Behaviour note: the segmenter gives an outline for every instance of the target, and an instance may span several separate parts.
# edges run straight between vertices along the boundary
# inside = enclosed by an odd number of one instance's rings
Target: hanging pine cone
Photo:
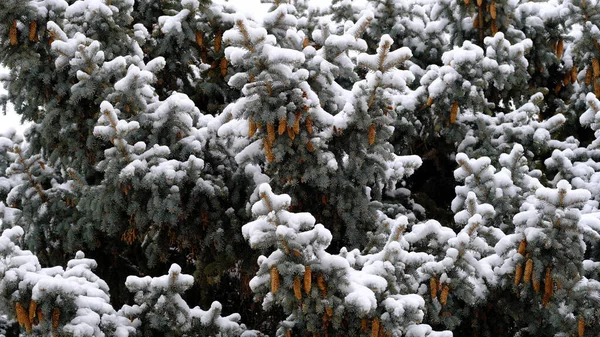
[[[541,283],[538,277],[535,273],[532,273],[532,280],[533,288],[536,293],[539,293],[541,289]]]
[[[28,333],[32,331],[31,323],[29,319],[28,314],[20,302],[16,302],[16,308],[17,320],[20,325],[25,327],[25,328]]]
[[[368,135],[368,139],[369,145],[373,145],[375,143],[376,129],[374,124],[372,124],[369,126]]]
[[[379,335],[379,333],[380,321],[378,317],[375,317],[372,322],[371,337],[378,337]]]
[[[490,4],[490,15],[493,20],[495,20],[497,16],[496,2],[494,1],[493,0]]]
[[[263,145],[264,147],[267,160],[269,163],[273,162],[275,158],[273,153],[272,152],[272,148],[271,144],[268,139],[265,138],[263,142]]]
[[[227,75],[228,69],[228,63],[226,58],[222,58],[220,62],[220,68],[221,76],[224,77]]]
[[[276,136],[274,125],[273,123],[268,123],[267,126],[268,141],[270,144],[270,145],[274,143]]]
[[[296,112],[295,117],[294,125],[293,126],[293,130],[295,134],[299,134],[300,130],[300,120],[302,115],[301,112]]]
[[[311,290],[312,280],[312,271],[310,266],[306,266],[305,269],[305,271],[303,279],[304,288],[305,292],[307,295],[309,294]]]
[[[543,298],[542,302],[542,306],[544,307],[548,304],[550,300],[553,295],[554,287],[554,285],[551,273],[551,267],[548,267],[546,271],[545,280],[545,286]]]
[[[451,107],[450,115],[450,119],[449,120],[450,124],[454,124],[456,122],[458,110],[459,108],[458,102],[454,102]]]
[[[528,259],[525,266],[524,274],[524,278],[523,278],[525,283],[529,283],[531,279],[533,268],[533,260],[530,258],[528,258]]]
[[[38,21],[34,20],[29,24],[29,40],[33,42],[37,42],[39,41],[37,33],[37,22]]]
[[[253,120],[251,116],[248,121],[248,137],[250,137],[254,136],[257,130],[257,126],[255,122]]]
[[[447,302],[447,300],[449,293],[449,289],[450,289],[448,284],[445,284],[440,295],[440,304],[443,306],[445,306]]]
[[[590,85],[592,82],[593,76],[593,72],[592,68],[588,66],[586,69],[585,83],[586,85]]]
[[[203,35],[200,31],[196,31],[195,34],[195,40],[198,46],[203,47]]]
[[[490,27],[492,35],[492,36],[496,35],[496,32],[497,34],[499,30],[495,20],[492,20]]]
[[[13,45],[17,45],[18,42],[17,37],[17,21],[15,20],[14,19],[12,23],[10,26],[9,31],[9,35],[10,45],[15,46]]]
[[[559,59],[563,57],[562,56],[564,51],[564,43],[563,39],[559,39],[558,43],[557,44],[557,49],[556,54]]]
[[[523,273],[523,265],[520,263],[516,265],[515,276],[514,282],[515,286],[518,286],[520,283]]]
[[[319,274],[317,278],[317,285],[322,294],[322,297],[326,297],[327,295],[327,291],[325,282],[322,274]]]
[[[272,266],[270,270],[271,282],[271,292],[274,294],[278,292],[279,286],[280,283],[278,270],[276,266]]]
[[[220,28],[215,35],[214,44],[214,49],[217,53],[221,50],[222,44],[222,32]]]
[[[525,255],[525,253],[527,245],[527,242],[524,238],[520,243],[518,249],[518,253],[522,255]]]
[[[278,129],[278,134],[281,135],[286,132],[287,122],[287,118],[285,117],[279,120]]]
[[[437,281],[435,277],[431,277],[430,280],[430,288],[431,298],[433,299],[437,298]]]
[[[58,308],[53,308],[52,313],[52,329],[55,330],[57,329],[59,325],[60,313],[60,309]]]
[[[310,135],[312,135],[313,131],[313,122],[311,118],[310,117],[306,117],[305,124],[307,132]]]
[[[294,130],[292,127],[287,127],[287,133],[289,138],[293,140],[295,139],[295,135]]]
[[[33,322],[33,321],[36,316],[37,307],[37,303],[36,302],[32,300],[30,303],[28,310],[29,312],[29,320]]]
[[[294,294],[296,298],[296,299],[300,301],[302,299],[301,288],[301,282],[299,277],[297,277],[294,279],[293,288]]]

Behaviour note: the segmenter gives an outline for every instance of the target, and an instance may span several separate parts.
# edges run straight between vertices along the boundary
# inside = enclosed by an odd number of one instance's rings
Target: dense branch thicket
[[[7,334],[12,320],[24,334],[40,336],[365,336],[378,337],[521,336],[599,336],[600,330],[600,5],[597,0],[526,1],[488,0],[335,0],[326,8],[305,0],[274,0],[261,22],[248,20],[227,2],[204,0],[22,0],[0,4],[0,60],[11,72],[1,79],[9,93],[0,102],[9,102],[30,126],[23,136],[5,128],[0,135],[0,315],[0,335]]]

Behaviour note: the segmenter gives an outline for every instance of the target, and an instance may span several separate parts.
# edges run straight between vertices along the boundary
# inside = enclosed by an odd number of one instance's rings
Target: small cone
[[[286,132],[287,122],[287,118],[283,118],[279,120],[278,130],[278,134],[281,135]]]
[[[549,266],[546,271],[545,280],[545,286],[543,298],[542,302],[542,306],[545,307],[549,302],[553,294],[554,286],[552,277],[551,273],[551,269]]]
[[[426,104],[428,107],[432,105],[433,103],[433,99],[432,97],[428,97],[427,103]]]
[[[471,26],[475,29],[479,28],[478,27],[479,21],[479,15],[476,15],[474,18],[473,22],[473,26]]]
[[[368,139],[369,145],[373,145],[375,142],[376,131],[374,123],[369,126],[368,135]]]
[[[563,39],[560,39],[558,42],[557,47],[557,51],[556,53],[558,58],[562,58],[562,57],[564,50],[564,43]]]
[[[301,288],[301,282],[299,277],[296,277],[294,280],[293,288],[296,299],[300,301],[302,299]]]
[[[303,281],[305,293],[308,295],[310,293],[312,284],[312,271],[310,266],[306,266],[305,269],[304,277]]]
[[[570,84],[571,82],[571,74],[570,72],[566,72],[562,82],[563,82],[563,85],[566,86]]]
[[[24,308],[20,302],[16,302],[16,309],[17,319],[18,323],[22,326],[25,326],[26,331],[29,333],[32,329],[30,320],[27,313]]]
[[[529,283],[531,279],[533,268],[533,260],[530,258],[529,258],[526,263],[524,273],[524,278],[523,278],[525,283]]]
[[[250,137],[254,136],[257,130],[257,126],[254,122],[252,118],[253,117],[250,117],[248,123],[248,137]]]
[[[587,67],[586,70],[585,83],[586,85],[590,85],[592,81],[593,77],[593,72],[591,67]]]
[[[458,102],[454,102],[451,107],[450,116],[450,124],[454,124],[456,122],[458,110],[459,108]]]
[[[278,291],[279,287],[279,274],[276,266],[272,266],[270,270],[271,282],[271,292],[274,294]]]
[[[480,7],[481,7],[482,3],[482,0],[477,0],[477,6]]]
[[[437,297],[437,281],[435,277],[431,277],[430,280],[430,288],[431,298],[434,299]]]
[[[600,77],[600,64],[598,59],[597,58],[593,58],[592,60],[593,74],[594,78],[596,78]]]
[[[37,310],[37,304],[35,301],[31,301],[28,309],[29,313],[29,320],[32,321],[33,321],[36,316]]]
[[[271,163],[273,162],[275,158],[273,152],[272,154],[272,149],[271,145],[268,140],[269,139],[265,139],[263,143],[265,150],[266,157],[268,162]]]
[[[30,23],[29,28],[29,40],[33,42],[38,42],[37,27],[37,22],[38,21],[34,20]]]
[[[367,320],[368,319],[365,318],[361,319],[361,330],[365,332],[368,330],[367,324]]]
[[[53,308],[52,313],[52,329],[55,330],[57,329],[59,325],[60,313],[60,309],[58,308]]]
[[[221,50],[222,44],[222,33],[220,29],[219,29],[216,34],[215,36],[214,43],[214,48],[215,52],[219,52]]]
[[[497,32],[498,34],[498,28],[495,20],[492,20],[491,27],[490,27],[492,35],[492,36],[496,34]]]
[[[220,66],[221,74],[224,78],[227,74],[228,68],[228,63],[226,58],[222,58],[220,62]]]
[[[464,0],[464,4],[468,6],[470,4],[470,0]]]
[[[496,5],[495,1],[492,1],[490,5],[490,15],[493,20],[495,20],[497,15]]]
[[[313,142],[308,141],[307,143],[307,147],[308,151],[313,152],[315,149],[313,144],[311,143]]]
[[[520,262],[516,267],[514,283],[517,287],[520,283],[523,273],[523,266]]]
[[[13,45],[17,45],[18,41],[17,40],[17,21],[15,20],[14,19],[10,27],[9,32],[10,45],[15,46]]]
[[[306,117],[305,123],[306,129],[308,133],[308,134],[312,135],[313,131],[313,122],[311,118],[310,117]]]
[[[578,337],[583,337],[585,332],[585,321],[584,317],[580,317],[578,321]]]
[[[273,123],[268,123],[267,126],[268,142],[272,145],[275,140],[276,136],[274,125]]]
[[[322,294],[322,297],[326,297],[327,295],[327,291],[325,282],[323,277],[322,274],[319,274],[317,278],[317,285]]]
[[[449,296],[449,285],[445,284],[440,295],[440,304],[443,306],[445,306],[447,302],[448,294]]]
[[[333,310],[331,306],[326,306],[325,310],[327,315],[327,316],[331,318],[333,315]]]
[[[541,283],[537,275],[536,274],[532,274],[532,282],[534,290],[537,293],[539,293],[541,289]]]
[[[379,329],[380,323],[378,316],[373,319],[371,333],[371,337],[378,337],[379,333]]]
[[[293,140],[295,139],[295,135],[294,131],[292,127],[288,127],[287,130],[288,137]]]
[[[520,243],[518,249],[518,253],[522,255],[525,255],[527,244],[527,242],[524,238]]]
[[[571,69],[571,82],[574,83],[578,80],[577,79],[578,71],[576,66],[573,66]]]
[[[195,40],[198,46],[202,47],[203,45],[203,35],[200,31],[196,31],[195,34]]]
[[[294,125],[293,126],[293,130],[295,134],[299,134],[300,132],[300,120],[302,115],[300,112],[296,112],[295,117]]]
[[[308,47],[310,44],[308,37],[305,37],[303,40],[303,46],[302,44],[303,48],[304,48]]]

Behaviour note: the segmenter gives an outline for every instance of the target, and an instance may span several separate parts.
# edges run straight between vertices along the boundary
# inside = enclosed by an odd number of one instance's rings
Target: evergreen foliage
[[[530,1],[480,0],[333,0],[327,8],[309,0],[275,0],[257,22],[246,18],[225,0],[25,0],[0,3],[0,61],[10,72],[0,78],[8,93],[0,103],[13,102],[16,112],[31,125],[22,136],[12,129],[0,129],[0,337],[19,327],[22,334],[41,336],[304,336],[439,337],[460,336],[599,336],[600,332],[600,18],[598,0]]]

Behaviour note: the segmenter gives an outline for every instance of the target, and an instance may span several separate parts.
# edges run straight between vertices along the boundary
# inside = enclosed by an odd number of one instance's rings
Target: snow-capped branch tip
[[[412,53],[410,49],[406,47],[400,48],[391,52],[390,50],[394,40],[387,34],[382,36],[376,55],[360,54],[357,60],[359,66],[364,67],[372,71],[381,71],[379,72],[384,73],[396,67],[412,57]]]

